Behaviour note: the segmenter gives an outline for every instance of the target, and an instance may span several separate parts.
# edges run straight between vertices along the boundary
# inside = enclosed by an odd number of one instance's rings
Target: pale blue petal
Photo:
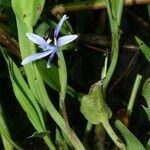
[[[54,46],[52,45],[49,45],[45,46],[38,46],[44,50],[42,51],[53,50],[54,48]]]
[[[54,33],[54,38],[58,38],[57,37],[59,33],[61,28],[64,21],[69,18],[70,17],[68,17],[65,15],[64,15],[55,28]]]
[[[57,49],[57,48],[56,46],[53,52],[52,52],[48,60],[47,64],[47,68],[50,68],[50,64],[53,58],[56,53]]]
[[[47,62],[47,68],[50,68],[50,64],[53,58],[55,53],[52,53],[49,58]]]
[[[79,35],[69,35],[61,37],[58,39],[57,46],[60,47],[61,46],[69,43],[76,39],[78,36]]]
[[[28,56],[23,60],[21,64],[24,65],[36,60],[47,56],[53,52],[52,50],[47,50],[49,51],[43,51],[32,55]]]
[[[30,40],[34,43],[42,47],[42,48],[46,48],[48,45],[49,47],[49,45],[46,40],[39,36],[35,34],[31,33],[26,33],[26,35],[29,39]]]

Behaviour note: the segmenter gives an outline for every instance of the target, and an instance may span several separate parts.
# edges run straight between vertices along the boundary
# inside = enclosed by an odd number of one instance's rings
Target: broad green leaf
[[[51,68],[49,69],[46,68],[46,63],[48,63],[44,60],[41,60],[37,62],[38,69],[41,75],[43,80],[44,80],[47,85],[58,92],[60,92],[60,86],[58,73],[58,69],[52,64],[51,63]],[[84,95],[81,93],[76,92],[73,88],[68,85],[67,86],[67,94],[68,94],[75,99],[79,100],[80,101],[82,96]]]
[[[13,88],[16,98],[17,96],[18,101],[22,107],[23,109],[27,114],[30,120],[31,121],[32,121],[34,127],[39,130],[39,128],[41,133],[42,129],[44,130],[44,128],[43,128],[41,123],[39,119],[39,117],[37,113],[32,106],[29,101],[26,95],[25,96],[21,89],[22,88],[18,87],[14,80],[11,81],[15,82],[13,84]]]
[[[26,33],[29,32],[33,32],[33,27],[36,23],[40,15],[44,5],[45,1],[46,0],[12,0],[12,6],[14,11],[16,15],[17,26],[18,32],[19,45],[22,59],[23,59],[29,55],[37,52],[34,44],[26,37]],[[39,73],[37,67],[35,63],[31,63],[29,64],[24,66],[25,72],[28,82],[30,88],[33,93],[34,96],[44,111],[46,111],[46,110],[43,99],[48,99],[48,98],[44,84],[40,74]]]
[[[107,105],[104,100],[102,90],[102,85],[101,85],[98,83],[97,83],[92,86],[90,91],[88,95],[84,95],[81,100],[81,105],[80,110],[81,112],[85,117],[88,121],[94,124],[98,124],[103,122],[105,120],[109,119],[111,117],[111,113]]]
[[[120,23],[123,9],[124,4],[124,0],[114,0],[116,1],[112,0],[111,0],[112,2],[111,3],[113,16],[111,17],[114,17],[115,20],[116,18],[118,26],[120,26]]]
[[[9,58],[5,52],[3,52],[3,55],[7,63],[11,80],[13,88],[14,91],[18,100],[22,107],[28,115],[33,117],[32,119],[36,118],[40,123],[38,124],[40,124],[45,128],[43,117],[40,109],[36,100],[28,86],[22,76],[18,68],[13,61]],[[34,114],[36,116],[31,116]],[[39,120],[40,118],[40,122]]]
[[[124,124],[120,121],[118,119],[115,123],[115,125],[119,131],[120,131],[124,138],[126,142],[127,146],[127,150],[145,150],[145,149],[139,140],[127,129],[125,125],[122,125]]]
[[[150,107],[150,78],[148,78],[144,84],[142,92],[143,97],[144,97],[148,106],[149,109]]]
[[[44,5],[45,1],[46,0],[12,0],[12,7],[16,15],[16,17],[23,21],[25,23],[30,26],[34,26],[36,23],[40,15]]]
[[[150,49],[142,40],[137,37],[135,37],[136,40],[138,44],[140,49],[143,53],[147,60],[150,62]]]
[[[88,121],[93,124],[99,124],[101,123],[111,138],[118,147],[119,148],[123,150],[125,149],[125,146],[123,142],[118,140],[120,139],[119,138],[114,131],[111,126],[109,122],[109,118],[110,118],[112,114],[104,99],[103,94],[102,85],[103,87],[102,83],[99,82],[95,84],[91,87],[91,90],[88,95],[83,96],[81,100],[81,105],[80,110],[81,112]]]
[[[55,66],[51,64],[51,65],[50,69],[47,69],[46,66],[47,62],[45,60],[41,60],[37,62],[37,66],[40,73],[43,79],[50,87],[59,92],[60,90],[60,86],[59,79],[58,70]]]
[[[21,90],[16,86],[14,86],[14,92],[18,100],[25,111],[27,113],[28,117],[32,124],[38,132],[45,132],[45,127],[43,127],[40,120],[38,115],[34,109],[35,108],[31,107],[27,101],[26,97],[21,93],[23,91],[19,91]],[[50,149],[55,150],[55,148],[52,142],[51,141],[50,137],[46,135],[43,137],[46,143]]]
[[[41,75],[43,80],[44,80],[47,85],[58,92],[60,92],[60,86],[58,73],[58,69],[52,64],[51,63],[51,68],[49,69],[46,68],[46,63],[48,63],[44,60],[41,60],[37,62],[38,69]],[[76,92],[73,88],[68,85],[67,88],[67,94],[68,94],[72,97],[80,101],[81,97],[84,95],[81,93]]]
[[[32,124],[38,132],[45,132],[45,124],[44,122],[42,113],[38,104],[38,103],[33,95],[32,91],[29,88],[22,76],[18,68],[12,60],[3,52],[3,55],[7,63],[9,71],[9,73],[11,80],[13,88],[13,90],[18,101],[27,115]],[[47,136],[43,138],[50,149],[55,150],[55,148],[51,141],[50,137]]]
[[[116,3],[117,7],[116,10],[117,8],[117,13],[116,11],[118,25],[120,26],[121,19],[123,10],[123,8],[125,0],[118,0],[120,1],[116,0],[117,4]]]
[[[33,94],[36,98],[36,99],[42,108],[46,111],[43,99],[45,99],[45,94],[43,94],[46,90],[44,86],[43,82],[39,73],[36,65],[35,62],[33,63],[29,63],[31,64],[24,65],[24,68],[28,83],[30,88],[33,93]],[[23,23],[20,19],[16,18],[17,19],[18,35],[19,41],[19,45],[21,53],[21,57],[24,58],[29,55],[35,53],[36,53],[36,49],[34,44],[27,39],[26,34],[28,32],[33,32],[32,28],[31,26],[27,26],[24,22]]]
[[[150,122],[150,108],[147,108],[143,106],[144,109],[148,117],[148,118]]]

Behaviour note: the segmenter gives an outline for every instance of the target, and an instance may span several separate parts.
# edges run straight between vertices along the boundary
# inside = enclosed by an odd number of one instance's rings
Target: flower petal
[[[32,55],[28,56],[23,60],[21,64],[24,65],[36,60],[41,58],[45,57],[53,52],[52,50],[47,50],[49,51],[43,51]]]
[[[59,33],[61,28],[64,21],[69,18],[70,17],[68,17],[65,15],[64,15],[55,28],[54,33],[54,38],[58,38],[57,37]]]
[[[78,36],[79,35],[69,35],[61,37],[58,39],[57,46],[60,47],[61,46],[69,43],[76,39]]]
[[[50,64],[53,58],[56,53],[57,49],[57,48],[56,46],[53,52],[52,52],[48,60],[47,64],[47,68],[50,68]]]
[[[38,46],[44,50],[42,51],[53,50],[54,48],[54,46],[52,45],[49,45],[45,46]]]
[[[30,40],[34,43],[38,45],[43,48],[45,48],[49,46],[50,46],[45,39],[42,38],[42,37],[32,33],[26,33],[26,35],[29,39]]]

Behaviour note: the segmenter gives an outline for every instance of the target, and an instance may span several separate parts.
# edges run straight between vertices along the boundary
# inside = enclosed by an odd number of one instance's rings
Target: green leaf
[[[148,106],[149,109],[150,107],[150,78],[148,78],[144,84],[142,92],[143,97],[144,97]]]
[[[45,111],[46,111],[43,99],[45,99],[46,95],[42,93],[45,93],[46,90],[44,86],[43,82],[39,73],[35,62],[28,64],[24,66],[25,72],[29,86],[33,94],[36,98],[38,102]],[[34,44],[27,39],[26,34],[28,32],[33,32],[32,27],[27,25],[19,19],[17,18],[16,17],[17,21],[18,33],[19,41],[19,45],[21,53],[21,57],[24,58],[29,55],[37,52],[36,51]]]
[[[35,132],[30,136],[27,138],[39,137],[37,138],[42,138],[46,136],[49,136],[50,135],[50,131],[46,131],[44,132]]]
[[[43,37],[44,34],[45,35],[45,34],[49,29],[50,27],[50,25],[44,22],[42,22],[42,23],[37,25],[36,30],[35,28],[34,33]],[[48,34],[46,37],[47,39],[50,35]],[[44,38],[45,38],[45,36],[44,35]]]
[[[40,73],[43,79],[50,87],[59,92],[60,90],[60,84],[59,79],[58,70],[55,66],[51,64],[51,68],[49,69],[46,68],[46,63],[48,63],[44,60],[39,60],[41,61],[37,61],[37,66]]]
[[[114,19],[118,20],[117,21],[118,26],[120,26],[120,23],[123,9],[124,4],[124,0],[114,0],[116,1],[110,0],[112,1],[111,5],[112,7],[112,11]]]
[[[127,129],[125,125],[122,125],[124,124],[120,121],[118,119],[115,123],[115,125],[119,131],[120,131],[124,138],[126,142],[127,146],[127,150],[145,150],[145,149],[139,140]]]
[[[2,139],[3,145],[5,150],[14,150],[15,147],[17,150],[24,150],[16,144],[11,138],[8,127],[7,126],[3,112],[1,105],[0,103],[0,134]]]
[[[36,98],[33,95],[32,91],[29,88],[22,76],[18,68],[14,62],[3,52],[3,55],[7,63],[9,71],[9,73],[11,80],[13,88],[13,90],[18,101],[27,115],[32,124],[38,132],[45,132],[45,130],[46,130],[44,121],[42,113],[37,101],[36,102]],[[50,137],[47,136],[43,138],[50,149],[55,150],[55,148],[52,142],[51,141]]]
[[[148,118],[150,122],[150,108],[147,108],[143,106],[144,109],[148,117]]]
[[[147,145],[146,146],[146,150],[150,150],[150,140],[149,138]]]
[[[25,23],[30,26],[31,26],[35,25],[40,15],[44,5],[45,1],[46,0],[12,0],[12,7],[16,15],[16,17],[17,17]]]
[[[147,60],[150,62],[150,49],[142,40],[135,36],[135,38],[138,44],[140,49],[143,53]]]
[[[35,98],[32,93],[32,92],[29,88],[22,76],[18,68],[12,60],[5,54],[6,53],[2,51],[4,57],[7,63],[11,80],[14,92],[18,100],[22,107],[29,116],[30,117],[34,120],[35,119],[38,123],[39,121],[39,126],[41,125],[45,128],[43,117],[39,106]]]
[[[39,60],[41,61],[37,61],[37,66],[40,73],[42,77],[42,78],[47,85],[58,92],[60,92],[60,85],[58,71],[57,67],[52,64],[51,63],[51,68],[49,69],[46,68],[46,63],[48,63],[44,60]],[[73,88],[68,85],[67,86],[67,94],[68,94],[75,99],[80,101],[80,100],[83,95],[84,94],[76,92]]]
[[[112,114],[104,99],[103,94],[103,86],[101,82],[99,82],[95,84],[91,87],[91,90],[88,95],[83,96],[83,98],[81,100],[81,106],[80,108],[81,112],[88,121],[93,124],[98,124],[102,123],[103,126],[111,138],[118,147],[119,148],[123,150],[125,149],[125,146],[123,142],[119,140],[118,136],[116,134],[112,128],[109,122],[109,118],[110,118]]]
[[[102,85],[101,85],[98,83],[97,83],[92,86],[90,91],[88,95],[84,95],[81,100],[81,105],[80,110],[81,112],[88,121],[94,124],[98,124],[109,118],[110,118],[111,114],[111,113],[107,105],[104,100],[103,95],[102,89]]]

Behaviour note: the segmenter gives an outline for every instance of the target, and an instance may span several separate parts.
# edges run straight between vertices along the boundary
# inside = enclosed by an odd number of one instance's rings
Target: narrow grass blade
[[[140,49],[148,61],[150,62],[150,49],[142,40],[137,37],[135,37],[136,40],[138,44]]]
[[[11,80],[13,89],[18,101],[27,115],[32,124],[39,133],[42,132],[46,132],[45,124],[43,118],[42,113],[38,104],[38,103],[33,95],[31,90],[29,88],[22,76],[18,68],[12,60],[3,52],[4,57],[7,63]],[[48,146],[53,150],[55,150],[55,148],[50,139],[47,135],[44,139]]]
[[[1,104],[0,105],[0,134],[2,139],[3,145],[5,150],[14,150],[15,147],[17,150],[24,150],[14,142],[11,138],[8,127],[7,126],[3,112]]]
[[[126,142],[127,146],[127,150],[145,150],[145,149],[139,140],[127,129],[125,125],[122,125],[124,124],[120,122],[122,121],[117,120],[115,123],[115,125],[119,131],[120,131],[124,138]]]

